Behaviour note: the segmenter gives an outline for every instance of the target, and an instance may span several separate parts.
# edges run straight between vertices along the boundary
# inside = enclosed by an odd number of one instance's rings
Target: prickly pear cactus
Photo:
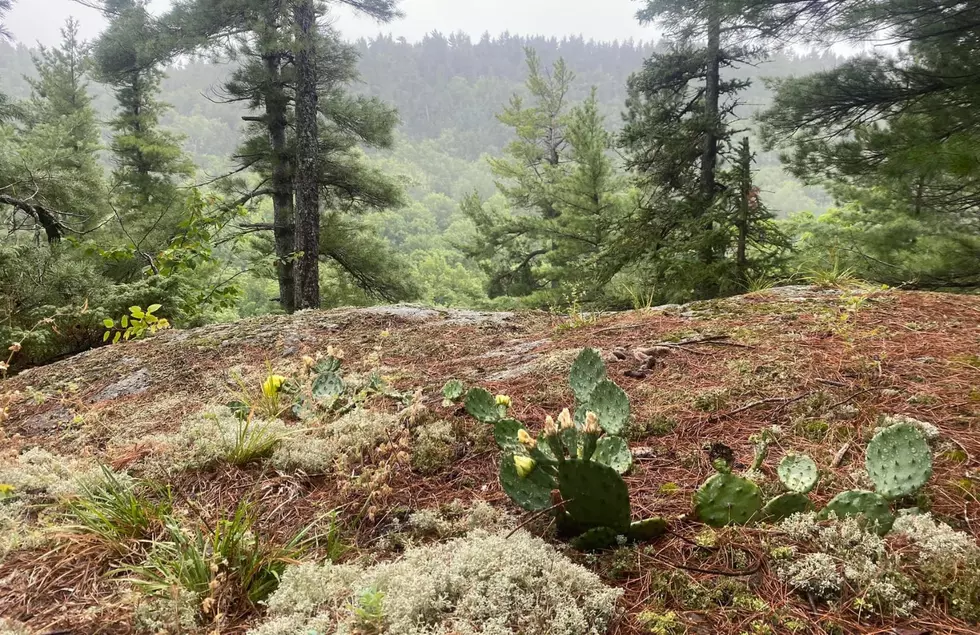
[[[451,403],[455,403],[463,398],[465,391],[463,383],[457,379],[451,379],[443,387],[442,392],[445,402]]]
[[[763,505],[762,495],[758,486],[747,478],[724,472],[719,472],[707,479],[697,491],[694,498],[696,516],[703,522],[714,527],[719,527],[731,524],[745,524],[757,518]]]
[[[317,375],[312,385],[311,391],[314,398],[319,402],[333,401],[339,397],[343,393],[344,387],[344,383],[341,377],[335,372],[324,372]]]
[[[593,461],[584,461],[577,459],[568,459],[558,468],[558,486],[565,504],[565,511],[575,523],[587,528],[600,527],[608,527],[620,533],[625,532],[630,524],[630,505],[628,488],[620,475],[610,467]]]
[[[652,517],[650,518],[633,522],[628,529],[626,534],[629,539],[636,541],[645,541],[654,539],[663,535],[667,530],[667,524],[666,520],[660,517]]]
[[[791,492],[806,494],[813,490],[818,480],[818,469],[812,458],[806,455],[790,453],[786,455],[780,463],[777,469],[778,476],[782,484]]]
[[[338,372],[342,364],[342,360],[336,356],[328,355],[315,364],[312,370],[315,374],[334,373]]]
[[[581,404],[586,402],[594,389],[606,376],[606,370],[605,365],[599,353],[595,349],[587,348],[581,351],[571,368],[569,381],[577,402]]]
[[[466,394],[465,401],[465,406],[468,413],[480,421],[486,423],[494,423],[501,418],[495,397],[487,391],[481,388],[473,388]]]
[[[764,520],[771,522],[778,522],[796,513],[800,513],[808,511],[812,508],[812,503],[808,497],[804,494],[799,492],[789,492],[778,496],[769,501],[764,507],[762,511],[762,516]]]
[[[575,549],[581,551],[595,551],[608,548],[617,544],[617,539],[620,534],[614,529],[607,527],[595,527],[577,536],[570,541],[570,545]]]
[[[862,517],[867,524],[868,528],[877,531],[881,536],[889,532],[895,520],[889,506],[888,501],[878,493],[860,490],[849,490],[841,493],[834,497],[820,513],[820,517],[826,519],[833,512],[838,518],[851,517]]]
[[[615,436],[604,436],[598,440],[595,451],[590,460],[612,467],[618,474],[624,474],[632,467],[633,457],[627,441],[621,437]]]
[[[504,491],[516,504],[528,511],[537,511],[551,507],[551,492],[556,486],[555,479],[540,466],[534,466],[529,473],[523,476],[519,473],[515,458],[524,461],[532,460],[527,457],[516,455],[510,452],[505,452],[501,457],[499,472],[499,480]]]
[[[518,432],[525,427],[522,423],[513,419],[503,419],[494,423],[494,437],[497,444],[502,450],[514,452],[518,450],[521,446],[518,437]]]
[[[879,431],[868,445],[866,453],[866,467],[878,493],[890,500],[913,494],[926,484],[932,473],[932,455],[927,441],[919,429],[906,423],[898,423]]]
[[[630,406],[628,396],[620,387],[610,380],[606,379],[596,385],[585,405],[581,406],[576,413],[576,420],[580,419],[579,413],[590,411],[595,413],[598,417],[598,423],[602,430],[609,435],[620,436],[625,435],[630,413]]]

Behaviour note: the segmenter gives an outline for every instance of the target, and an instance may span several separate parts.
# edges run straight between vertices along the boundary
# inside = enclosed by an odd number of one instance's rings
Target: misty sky
[[[433,30],[448,32],[462,30],[477,38],[486,30],[495,35],[505,31],[522,34],[566,35],[579,34],[599,40],[628,39],[656,40],[653,28],[640,26],[633,17],[639,5],[636,0],[402,0],[401,5],[406,17],[390,25],[380,26],[370,20],[352,17],[349,12],[338,10],[336,24],[347,38],[370,37],[382,31],[414,40]],[[36,41],[49,45],[58,43],[60,26],[70,14],[81,20],[85,39],[93,39],[104,25],[98,13],[69,0],[15,0],[14,10],[8,15],[8,26],[16,39],[31,45]],[[157,0],[158,7],[166,7],[168,0]]]

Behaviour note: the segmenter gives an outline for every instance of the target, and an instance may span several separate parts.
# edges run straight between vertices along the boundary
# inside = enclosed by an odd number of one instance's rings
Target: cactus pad
[[[463,383],[457,379],[452,379],[445,384],[442,390],[442,394],[445,400],[449,402],[458,402],[463,397],[465,392]]]
[[[575,549],[581,551],[595,551],[608,548],[617,544],[617,538],[620,532],[608,527],[595,527],[570,540],[570,545]]]
[[[336,373],[340,368],[343,360],[331,355],[325,357],[318,362],[316,364],[312,369],[315,374]]]
[[[626,535],[629,539],[637,541],[645,541],[652,540],[661,536],[667,531],[667,521],[660,517],[653,517],[646,519],[631,523]]]
[[[497,406],[495,397],[487,391],[481,388],[474,388],[467,392],[465,400],[465,406],[468,413],[480,421],[486,423],[494,423],[500,419],[499,411]]]
[[[630,524],[630,505],[628,488],[620,475],[613,469],[600,463],[571,459],[565,461],[558,470],[558,486],[565,504],[564,508],[573,521],[585,527],[608,527],[619,532],[625,532]]]
[[[576,413],[576,420],[584,423],[584,411],[593,411],[598,417],[598,425],[609,435],[621,436],[625,434],[630,412],[630,406],[628,397],[624,391],[612,381],[607,379],[602,381],[595,387],[586,404],[578,409]],[[579,418],[579,412],[583,413]]]
[[[869,526],[881,535],[886,534],[895,522],[886,498],[874,492],[858,490],[849,490],[841,493],[834,497],[820,513],[820,517],[825,519],[833,512],[838,518],[851,517],[862,517]]]
[[[312,385],[312,395],[318,402],[332,401],[338,398],[343,393],[344,385],[342,378],[336,372],[325,372],[318,374]]]
[[[537,511],[551,507],[551,492],[555,487],[555,480],[539,466],[524,478],[519,477],[514,461],[514,453],[506,452],[501,455],[499,473],[500,483],[505,493],[518,505],[527,511]]]
[[[525,427],[522,423],[513,419],[504,419],[494,423],[494,437],[497,444],[502,450],[514,452],[519,450],[522,447],[518,440],[518,431]]]
[[[604,436],[598,440],[596,448],[591,460],[595,461],[613,468],[618,474],[624,474],[631,468],[633,460],[632,454],[626,440],[618,436]]]
[[[715,474],[705,481],[695,494],[695,514],[703,522],[716,528],[730,524],[746,524],[758,516],[763,504],[761,492],[758,486],[747,479],[733,474],[720,472]]]
[[[868,445],[866,455],[866,468],[875,486],[876,491],[887,499],[894,499],[913,494],[926,484],[932,473],[932,455],[928,443],[920,430],[914,426],[899,422],[878,432]]]
[[[791,492],[806,494],[813,490],[818,480],[818,468],[810,456],[792,453],[785,456],[780,463],[777,470],[778,476],[783,485]]]
[[[778,522],[796,513],[800,513],[808,511],[812,508],[812,504],[809,498],[805,494],[798,492],[789,492],[776,497],[769,501],[762,510],[762,515],[764,519],[770,522]]]
[[[581,404],[586,402],[594,389],[606,376],[606,370],[605,365],[599,353],[595,349],[587,348],[582,350],[571,367],[569,381],[577,402]]]

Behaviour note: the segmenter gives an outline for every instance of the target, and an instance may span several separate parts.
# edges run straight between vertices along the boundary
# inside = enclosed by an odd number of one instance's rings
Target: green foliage
[[[446,402],[455,403],[459,401],[464,397],[465,391],[464,384],[459,380],[453,379],[446,382],[441,392]]]
[[[144,309],[138,306],[129,307],[129,314],[123,314],[118,323],[110,318],[104,318],[103,323],[107,330],[104,334],[103,341],[108,341],[112,336],[112,344],[118,343],[120,338],[124,340],[141,339],[146,336],[171,327],[168,319],[159,317],[153,314],[163,307],[159,304],[153,304]]]
[[[79,496],[68,501],[68,510],[76,530],[96,536],[119,551],[124,551],[128,541],[150,539],[162,530],[164,520],[171,511],[170,490],[157,492],[160,501],[154,501],[146,497],[142,490],[148,489],[145,485],[128,481],[102,465],[102,479],[81,484]]]
[[[495,399],[493,395],[484,389],[480,388],[472,388],[466,393],[465,406],[468,413],[480,421],[486,423],[493,423],[499,420],[501,416]]]
[[[533,461],[533,459],[506,452],[500,457],[499,479],[504,492],[519,506],[529,511],[534,511],[546,509],[551,506],[551,491],[558,485],[553,475],[548,473],[543,469],[537,469],[537,464],[531,464],[531,471],[527,474],[522,476],[518,471],[517,463],[521,460]]]
[[[890,500],[912,495],[927,483],[932,474],[932,452],[924,436],[917,427],[906,423],[896,423],[878,432],[868,445],[866,452],[866,468],[879,494]]]
[[[599,426],[608,434],[614,436],[625,434],[630,415],[629,400],[626,394],[620,387],[610,380],[605,379],[598,383],[590,394],[587,401],[577,409],[576,414],[588,412],[593,412],[597,415]]]
[[[597,441],[595,451],[592,456],[592,460],[610,467],[620,474],[625,474],[632,467],[633,457],[627,442],[624,438],[617,436],[604,436]]]
[[[565,502],[564,511],[575,525],[585,528],[604,527],[610,528],[620,533],[626,532],[630,524],[630,505],[628,488],[622,478],[614,469],[597,462],[577,459],[569,459],[560,465],[558,472],[558,487]]]
[[[240,607],[253,608],[276,590],[282,573],[287,565],[304,552],[305,532],[297,534],[284,544],[279,544],[261,534],[256,523],[257,511],[253,503],[244,499],[238,505],[231,516],[217,520],[213,525],[202,524],[184,529],[174,518],[168,519],[165,537],[155,542],[145,562],[122,569],[140,590],[151,595],[167,598],[176,589],[183,589],[204,598],[221,594]]]

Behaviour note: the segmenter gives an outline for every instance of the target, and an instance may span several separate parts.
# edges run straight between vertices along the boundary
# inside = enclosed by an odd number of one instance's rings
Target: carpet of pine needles
[[[813,633],[832,623],[845,633],[977,632],[947,615],[943,606],[926,606],[910,621],[870,618],[808,602],[791,592],[769,571],[760,545],[767,528],[720,532],[715,549],[696,548],[692,542],[703,527],[688,517],[692,492],[713,472],[703,448],[712,441],[730,445],[742,467],[753,459],[749,436],[775,424],[784,430],[764,469],[770,476],[784,450],[809,452],[826,473],[812,497],[820,505],[849,484],[849,474],[863,464],[863,447],[882,414],[903,414],[932,423],[962,452],[936,455],[934,475],[925,492],[935,515],[976,536],[980,530],[980,307],[979,297],[899,291],[807,289],[771,291],[664,311],[637,311],[597,316],[532,313],[492,319],[359,310],[304,313],[165,333],[148,340],[103,348],[0,382],[0,406],[7,405],[6,421],[0,420],[0,461],[34,445],[71,456],[92,456],[122,470],[153,451],[143,437],[177,429],[185,416],[231,399],[230,368],[257,383],[270,367],[281,373],[298,371],[301,357],[332,345],[344,348],[348,370],[380,370],[400,392],[423,391],[424,417],[448,419],[476,441],[460,445],[454,461],[439,473],[423,477],[405,463],[392,463],[391,492],[373,500],[327,476],[285,474],[260,466],[184,474],[172,485],[179,499],[217,517],[246,496],[260,504],[263,532],[287,537],[326,509],[341,509],[347,538],[358,549],[369,551],[390,514],[480,498],[517,514],[496,480],[498,453],[489,445],[487,432],[458,406],[442,407],[440,388],[453,377],[513,398],[512,414],[533,429],[573,402],[566,376],[576,349],[593,346],[608,358],[609,375],[630,395],[637,430],[630,442],[638,457],[628,479],[635,516],[662,515],[671,520],[669,535],[637,553],[633,571],[607,582],[624,588],[623,615],[610,629],[617,635],[641,633],[635,618],[647,605],[653,580],[664,570],[680,570],[698,580],[732,577],[747,583],[776,612],[807,624]],[[133,631],[128,585],[111,575],[112,557],[95,542],[65,537],[47,549],[12,553],[0,565],[0,616],[24,621],[39,632],[124,633]],[[732,609],[696,612],[675,609],[692,632],[741,633],[763,615]],[[149,376],[149,385],[133,393],[99,401],[104,390],[143,369]],[[653,368],[645,371],[632,352],[659,344],[668,346]],[[380,399],[371,407],[398,411],[402,406],[393,399]],[[549,535],[546,522],[530,522],[526,529]],[[254,615],[222,632],[244,631]],[[602,565],[573,554],[603,576]],[[626,360],[611,361],[613,349],[627,352]],[[741,567],[731,560],[741,551]]]

